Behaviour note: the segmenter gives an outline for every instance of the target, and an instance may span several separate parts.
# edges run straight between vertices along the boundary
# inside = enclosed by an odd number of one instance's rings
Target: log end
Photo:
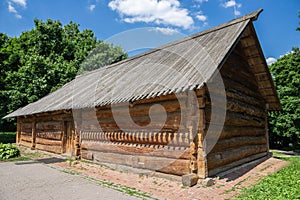
[[[186,186],[191,187],[197,184],[199,177],[195,174],[185,174],[187,175],[183,175],[182,178],[182,182],[183,186]]]

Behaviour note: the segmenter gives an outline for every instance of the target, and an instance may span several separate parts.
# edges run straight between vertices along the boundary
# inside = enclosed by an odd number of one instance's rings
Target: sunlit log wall
[[[211,176],[247,162],[248,162],[266,155],[268,150],[266,119],[266,104],[259,92],[256,80],[249,67],[240,45],[238,45],[235,51],[230,56],[221,70],[221,72],[226,90],[227,103],[225,124],[223,130],[217,143],[210,153],[208,151],[207,159],[208,175]],[[216,128],[222,124],[212,124],[210,118],[212,102],[207,98],[205,113],[206,127],[211,126],[212,129]],[[209,96],[208,91],[206,96]],[[215,91],[209,91],[212,93]],[[218,107],[217,103],[215,106]]]
[[[110,163],[119,164],[171,174],[178,175],[182,175],[190,173],[191,169],[190,162],[191,157],[190,152],[190,143],[194,141],[191,135],[191,124],[189,120],[181,120],[184,119],[190,119],[192,113],[189,105],[188,94],[184,93],[179,95],[168,95],[156,98],[136,101],[129,105],[125,104],[116,105],[113,109],[109,106],[97,108],[96,110],[83,110],[81,116],[81,131],[80,135],[81,145],[81,158]],[[129,109],[130,117],[133,123],[130,123],[126,114]],[[166,120],[160,120],[160,116],[164,115],[164,111],[166,114]],[[156,104],[162,105],[163,109],[160,109],[154,106]],[[116,123],[116,116],[121,121],[121,125]],[[203,103],[202,96],[198,95],[199,102]],[[150,119],[149,113],[151,113],[153,120]],[[198,129],[196,126],[195,130],[197,133]],[[140,126],[138,129],[136,125]]]
[[[28,147],[32,149],[37,149],[55,153],[65,153],[66,137],[66,133],[67,129],[66,124],[67,122],[72,123],[73,118],[71,113],[67,114],[61,111],[57,112],[39,114],[34,116],[24,117],[18,117],[17,124],[17,143],[24,146]]]

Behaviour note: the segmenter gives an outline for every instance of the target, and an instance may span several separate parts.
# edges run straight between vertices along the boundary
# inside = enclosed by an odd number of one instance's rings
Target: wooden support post
[[[17,122],[17,126],[16,139],[16,143],[19,144],[20,143],[21,135],[21,131],[22,125],[20,120],[18,117]]]
[[[199,104],[199,113],[198,138],[197,157],[198,169],[197,173],[198,177],[203,179],[207,178],[208,174],[207,159],[205,141],[205,132],[206,126],[205,128],[206,123],[205,118],[205,108],[206,102],[205,93],[205,89],[203,88],[197,93],[200,93],[201,99],[201,104]]]
[[[66,151],[67,135],[67,123],[69,122],[64,121],[60,122],[62,123],[62,139],[61,146],[62,152],[60,153],[65,153]]]
[[[198,111],[198,104],[195,92],[193,91],[189,91],[187,95],[187,106],[186,123],[187,129],[189,133],[190,149],[190,173],[192,173],[197,174],[198,168],[197,158],[198,150],[197,152],[198,146],[198,142],[197,131],[198,133],[197,121],[199,116]]]
[[[31,148],[32,150],[35,149],[36,143],[36,121],[34,118],[34,121],[32,123],[32,141]]]
[[[267,113],[269,108],[269,104],[266,104],[265,115],[265,133],[266,131],[265,135],[267,144],[266,143],[267,147],[267,152],[269,152],[269,134],[268,121],[268,117]]]
[[[77,111],[73,111],[74,122],[75,130],[73,134],[72,128],[73,124],[70,124],[68,128],[72,131],[72,141],[74,141],[74,150],[72,152],[73,155],[77,157],[81,156],[80,155],[80,133],[82,129],[82,110],[75,110]]]

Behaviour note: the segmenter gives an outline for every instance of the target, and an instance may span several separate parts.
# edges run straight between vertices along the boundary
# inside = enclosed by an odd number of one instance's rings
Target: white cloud
[[[140,22],[160,24],[181,27],[185,29],[188,29],[192,27],[194,23],[193,18],[189,14],[188,10],[180,7],[180,2],[177,0],[111,0],[108,5],[113,11],[117,11],[120,15],[123,21],[130,23]]]
[[[93,4],[89,6],[89,10],[92,11],[97,7],[95,6],[97,5]]]
[[[201,21],[204,22],[207,20],[207,16],[200,14],[195,16],[197,17],[196,18]]]
[[[235,9],[234,11],[234,15],[237,16],[241,15],[241,12]]]
[[[179,31],[177,29],[167,28],[156,27],[156,28],[151,29],[151,32],[153,29],[153,31],[161,33],[165,35],[174,35],[179,33]]]
[[[223,4],[223,7],[227,8],[231,7],[235,7],[235,6],[239,8],[241,7],[241,4],[237,4],[235,0],[230,0],[226,2]]]
[[[19,14],[15,14],[15,17],[19,19],[22,19],[22,16]]]
[[[27,2],[26,4],[26,0],[9,0],[12,2],[23,7],[24,8],[26,8]]]
[[[21,19],[22,17],[16,9],[15,5],[16,6],[20,6],[24,8],[25,9],[27,4],[26,1],[27,0],[8,0],[8,10],[9,12],[14,14],[16,18]]]
[[[266,59],[267,64],[270,65],[277,61],[277,59],[273,57],[270,57]]]
[[[225,8],[232,8],[233,6],[234,10],[234,15],[236,16],[241,15],[241,13],[238,9],[242,7],[242,4],[238,3],[236,3],[236,0],[231,0],[227,1],[221,5]]]
[[[10,1],[8,4],[8,10],[9,12],[17,14],[17,12],[15,8]]]

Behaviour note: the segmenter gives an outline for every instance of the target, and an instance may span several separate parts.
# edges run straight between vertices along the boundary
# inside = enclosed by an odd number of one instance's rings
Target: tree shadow
[[[15,165],[20,165],[35,164],[42,163],[46,164],[50,164],[64,162],[65,160],[65,159],[54,157],[50,158],[46,158],[38,159],[30,161],[28,161],[16,162]]]
[[[235,180],[241,177],[252,170],[259,165],[267,160],[273,156],[271,155],[273,154],[269,153],[267,155],[263,157],[258,159],[244,164],[233,168],[224,172],[217,174],[217,177],[221,177],[219,178],[227,181],[226,182],[234,181]]]

